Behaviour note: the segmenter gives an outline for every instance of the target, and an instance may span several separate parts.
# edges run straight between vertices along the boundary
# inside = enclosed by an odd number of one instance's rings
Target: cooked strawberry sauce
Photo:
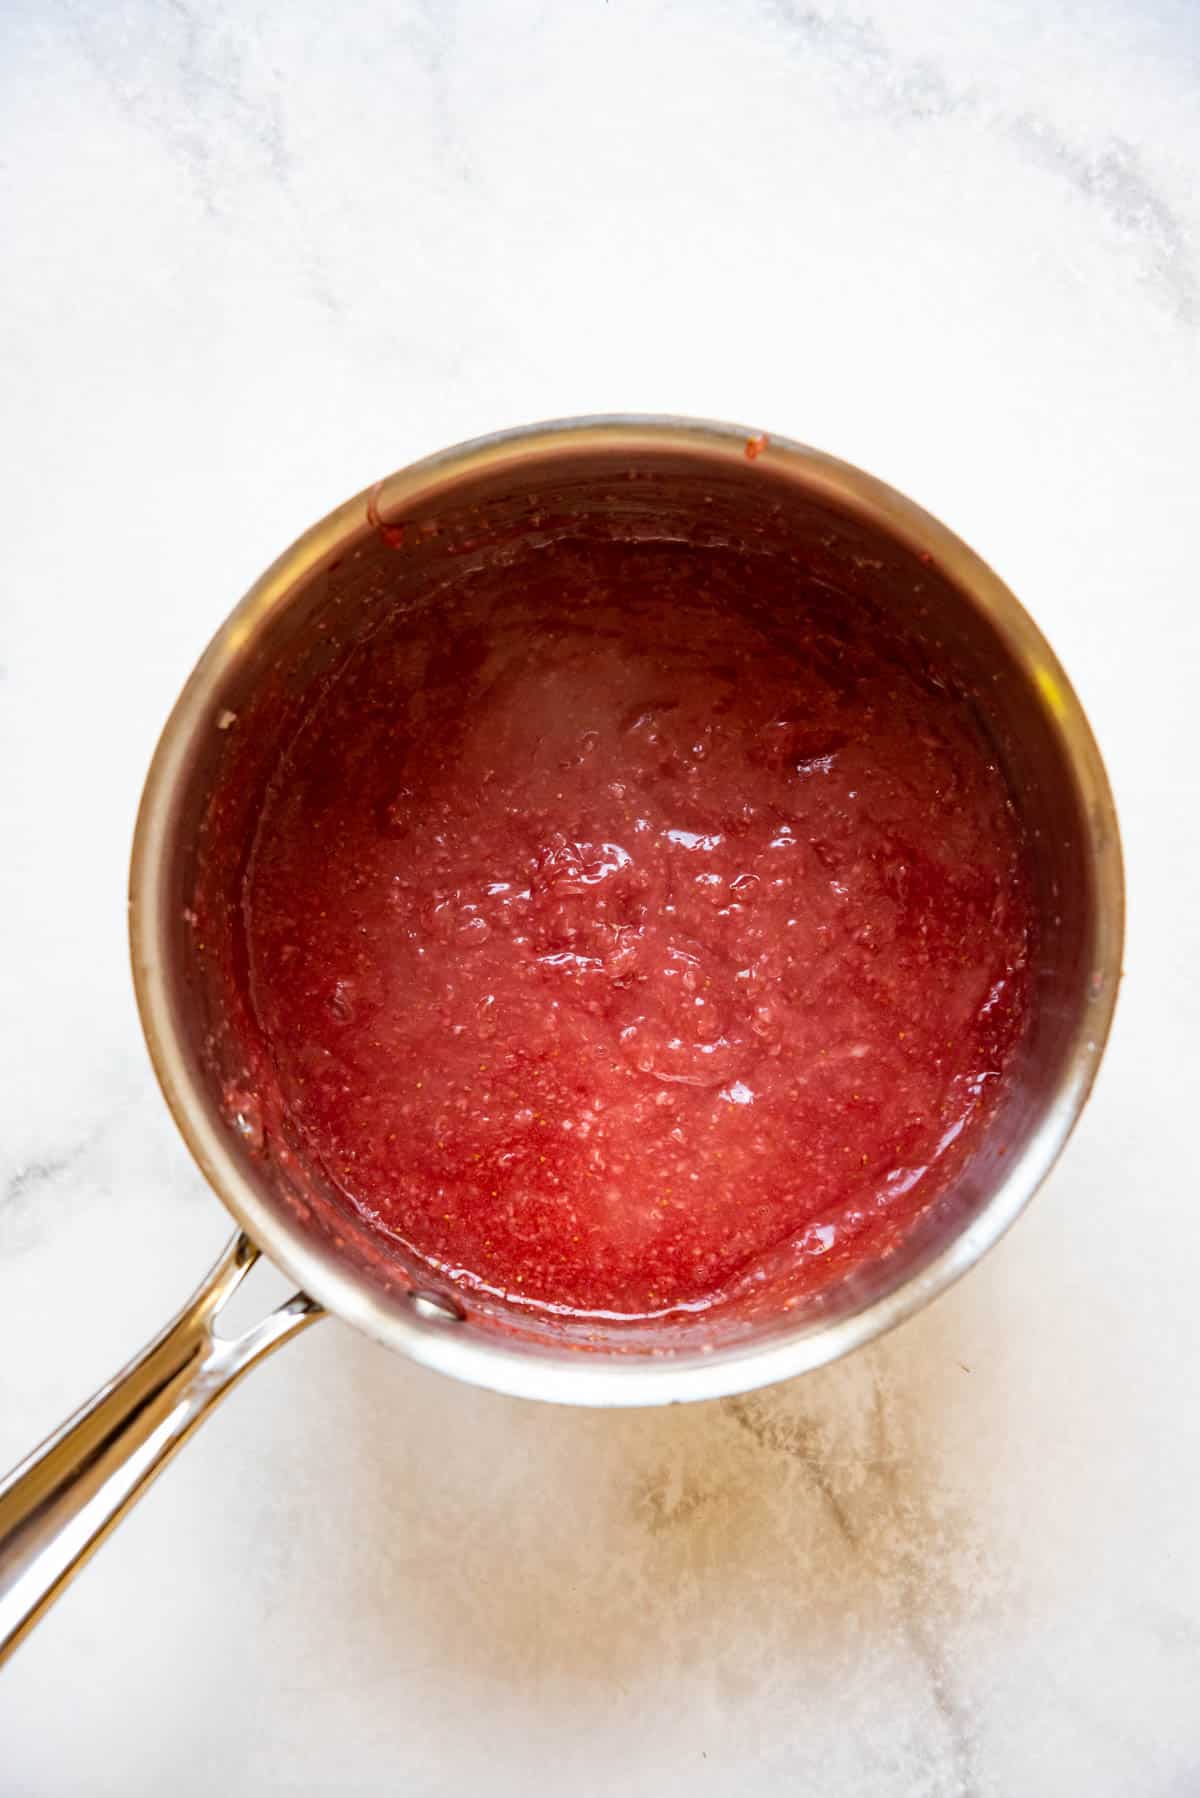
[[[286,1103],[321,1165],[363,1217],[461,1286],[552,1311],[638,1317],[718,1306],[783,1257],[797,1292],[888,1248],[947,1183],[991,1110],[1025,1021],[1031,917],[1019,823],[970,696],[944,683],[917,645],[877,612],[777,562],[710,550],[611,543],[528,551],[507,568],[463,577],[444,604],[398,609],[347,657],[279,764],[257,832],[244,906],[253,999]]]

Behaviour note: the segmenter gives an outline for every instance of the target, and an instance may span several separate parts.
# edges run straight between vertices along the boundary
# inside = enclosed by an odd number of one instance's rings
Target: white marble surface
[[[1066,1159],[1021,1225],[963,1286],[892,1338],[844,1365],[748,1402],[638,1415],[572,1414],[457,1389],[326,1322],[247,1382],[92,1564],[0,1679],[0,1791],[23,1795],[617,1793],[1183,1797],[1200,1791],[1200,1241],[1194,1125],[1198,1066],[1196,441],[1200,404],[1200,18],[1192,1],[511,0],[252,6],[236,0],[11,0],[0,12],[0,475],[0,933],[0,1465],[17,1458],[160,1323],[217,1250],[229,1226],[180,1146],[150,1079],[127,979],[122,886],[135,802],[158,725],[208,633],[260,568],[311,519],[392,466],[463,436],[544,416],[628,408],[735,417],[834,449],[911,491],[987,554],[1035,612],[1076,678],[1109,760],[1125,829],[1131,908],[1126,987],[1102,1081]]]

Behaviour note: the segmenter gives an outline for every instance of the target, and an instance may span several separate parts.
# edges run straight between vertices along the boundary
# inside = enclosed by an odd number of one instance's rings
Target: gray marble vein
[[[957,84],[928,59],[895,48],[874,21],[837,9],[798,5],[795,0],[765,0],[791,52],[829,62],[854,103],[867,108],[901,129],[964,114],[1012,144],[1016,152],[1084,198],[1114,228],[1146,271],[1152,285],[1181,324],[1196,324],[1198,285],[1195,240],[1174,205],[1156,185],[1134,145],[1108,134],[1090,142],[1079,141],[1051,117],[1034,112],[1011,113],[983,83]]]
[[[949,1755],[947,1792],[958,1798],[978,1798],[974,1745],[968,1711],[957,1691],[946,1652],[947,1617],[929,1609],[931,1593],[924,1570],[930,1556],[937,1553],[941,1535],[918,1481],[910,1480],[904,1455],[893,1438],[882,1381],[876,1374],[872,1388],[872,1454],[853,1463],[831,1457],[825,1428],[819,1419],[789,1414],[769,1399],[753,1396],[724,1400],[726,1412],[765,1452],[786,1455],[797,1461],[819,1495],[832,1524],[851,1555],[862,1562],[868,1576],[891,1594],[906,1641],[925,1673],[930,1697],[944,1728]],[[854,1476],[865,1467],[867,1477],[860,1482]],[[842,1490],[850,1479],[852,1497]]]

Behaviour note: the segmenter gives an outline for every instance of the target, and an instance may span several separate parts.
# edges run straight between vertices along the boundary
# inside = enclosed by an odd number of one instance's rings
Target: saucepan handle
[[[183,1310],[132,1362],[0,1483],[0,1662],[11,1651],[209,1411],[247,1369],[323,1314],[320,1305],[301,1292],[235,1338],[219,1336],[213,1327],[225,1303],[257,1259],[259,1251],[244,1234],[238,1234]]]

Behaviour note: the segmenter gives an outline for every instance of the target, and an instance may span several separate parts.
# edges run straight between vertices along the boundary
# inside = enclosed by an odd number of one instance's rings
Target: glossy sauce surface
[[[277,771],[258,831],[243,898],[252,996],[285,1101],[317,1159],[363,1216],[463,1286],[553,1311],[640,1317],[715,1306],[745,1290],[767,1257],[784,1258],[797,1293],[888,1247],[946,1183],[993,1105],[1025,1021],[1031,919],[1019,823],[970,699],[947,686],[916,645],[861,604],[782,566],[710,550],[607,544],[534,551],[457,583],[447,605],[394,615],[354,652],[320,696]]]

